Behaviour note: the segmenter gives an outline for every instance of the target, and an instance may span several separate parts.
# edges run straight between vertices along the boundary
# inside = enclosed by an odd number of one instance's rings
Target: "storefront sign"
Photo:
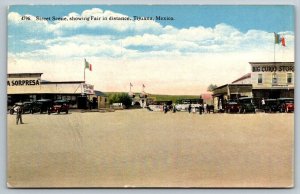
[[[12,79],[7,81],[7,86],[31,86],[40,85],[40,80],[38,79],[25,80],[24,78],[24,80],[18,79],[16,80]]]
[[[86,94],[94,94],[94,85],[87,84],[83,84],[83,92]]]
[[[252,72],[294,72],[294,66],[279,66],[263,65],[261,66],[253,66],[252,68]]]

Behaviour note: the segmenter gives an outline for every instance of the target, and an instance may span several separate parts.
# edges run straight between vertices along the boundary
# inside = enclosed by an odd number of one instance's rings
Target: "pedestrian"
[[[191,113],[191,108],[192,108],[190,103],[188,107],[188,112]]]
[[[206,110],[206,112],[210,114],[210,111],[212,107],[211,105],[207,105]]]
[[[174,102],[173,107],[173,113],[176,113],[176,106]]]
[[[24,124],[22,120],[22,114],[23,108],[20,106],[22,105],[16,107],[16,114],[17,112],[16,117],[16,122],[17,126],[20,120],[20,124]]]
[[[219,103],[219,109],[221,112],[223,108],[222,107],[222,100],[220,98]]]
[[[164,103],[163,110],[165,114],[166,114],[168,110],[167,107],[166,103],[165,105]]]
[[[199,113],[201,116],[203,109],[202,104],[200,104],[199,109]]]
[[[265,106],[265,101],[263,97],[261,101],[262,108],[266,107]]]
[[[195,114],[196,112],[196,107],[192,107],[192,113]]]
[[[203,108],[203,112],[204,114],[206,110],[207,112],[207,105],[208,104],[204,103]]]

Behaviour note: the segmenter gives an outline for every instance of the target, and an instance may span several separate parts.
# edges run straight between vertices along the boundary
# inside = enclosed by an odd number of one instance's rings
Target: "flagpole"
[[[85,82],[85,74],[86,66],[85,68],[86,64],[86,59],[84,59],[84,84]]]
[[[275,41],[274,43],[274,63],[275,61]]]
[[[273,51],[274,57],[274,64],[275,62],[275,49],[276,39],[276,35],[274,31],[274,40],[275,38],[274,43],[274,53]]]

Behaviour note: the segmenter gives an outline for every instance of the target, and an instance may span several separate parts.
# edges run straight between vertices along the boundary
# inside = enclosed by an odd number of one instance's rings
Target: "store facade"
[[[33,101],[41,99],[61,100],[61,99],[69,101],[72,108],[86,108],[86,99],[92,96],[96,96],[94,90],[94,86],[90,84],[87,84],[83,81],[66,81],[56,82],[46,81],[41,79],[43,73],[14,73],[7,75],[7,88],[8,106],[12,105],[17,102]]]
[[[272,99],[283,98],[287,97],[290,98],[294,98],[294,62],[250,62],[251,66],[251,81],[253,88],[253,97],[260,98],[268,98]]]
[[[266,99],[289,98],[294,98],[294,62],[248,62],[251,66],[251,72],[237,79],[230,84],[226,84],[216,88],[213,91],[213,99],[215,111],[217,111],[223,108],[225,104],[229,99],[236,100],[241,97],[253,97],[254,100],[258,102],[258,107],[260,107],[259,103],[262,98]]]

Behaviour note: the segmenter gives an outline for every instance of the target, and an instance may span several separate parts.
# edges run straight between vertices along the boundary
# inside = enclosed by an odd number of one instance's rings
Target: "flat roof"
[[[19,75],[30,74],[33,75],[31,74],[36,74],[40,75],[44,73],[8,73],[8,75]]]
[[[226,85],[222,85],[214,89],[214,90],[222,88],[228,86],[252,86],[252,84],[224,84]]]
[[[85,83],[85,81],[41,81],[41,84],[76,84]]]
[[[248,62],[251,64],[293,64],[296,62]]]
[[[28,75],[29,76],[36,75],[40,76],[44,73],[8,73],[7,76],[9,78],[17,78],[19,76],[23,76]]]

